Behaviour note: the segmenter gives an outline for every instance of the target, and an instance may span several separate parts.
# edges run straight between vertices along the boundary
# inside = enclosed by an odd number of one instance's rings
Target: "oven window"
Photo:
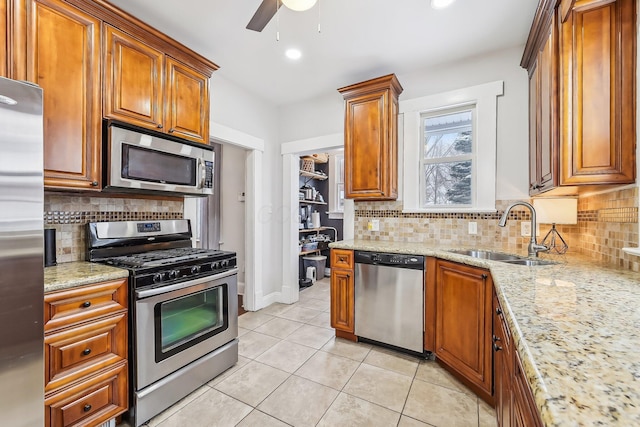
[[[123,144],[122,167],[122,178],[132,179],[153,182],[192,186],[196,186],[196,175],[195,171],[197,167],[196,159],[189,157],[181,156],[151,149],[135,146],[128,144]]]
[[[214,288],[194,293],[178,298],[158,303],[155,308],[156,361],[162,360],[202,341],[227,329],[228,323],[227,286],[222,285]]]

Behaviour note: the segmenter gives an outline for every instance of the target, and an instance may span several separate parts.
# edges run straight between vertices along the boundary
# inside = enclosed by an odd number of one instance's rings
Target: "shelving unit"
[[[320,228],[303,229],[299,229],[300,234],[312,233],[316,233],[317,236],[320,232],[325,231],[333,231],[334,235],[332,241],[337,241],[337,232],[336,228],[332,227],[318,227]],[[326,248],[320,248],[322,249],[317,249],[309,251],[303,251],[299,252],[299,256],[302,256],[315,253],[319,253],[323,250],[326,250]]]
[[[320,202],[309,200],[300,199],[299,202],[299,204],[316,205],[327,205],[327,203],[325,202]]]

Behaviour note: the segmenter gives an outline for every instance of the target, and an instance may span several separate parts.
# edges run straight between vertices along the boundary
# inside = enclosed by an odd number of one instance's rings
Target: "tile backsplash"
[[[506,208],[514,201],[510,200],[497,201],[497,212],[488,214],[466,213],[402,213],[402,202],[355,202],[355,214],[354,235],[356,239],[390,241],[421,242],[435,242],[447,247],[453,246],[470,247],[495,246],[498,241],[503,251],[525,254],[530,237],[520,237],[521,223],[530,220],[529,211],[519,205],[511,211],[506,227],[498,227],[498,221]],[[622,247],[638,247],[638,188],[634,187],[611,192],[582,197],[578,201],[578,220],[576,225],[560,225],[556,227],[569,246],[569,252],[580,253],[599,261],[640,272],[640,258],[622,252]],[[380,220],[380,231],[368,231],[368,221],[373,218]],[[552,226],[542,223],[539,227],[539,242]],[[468,223],[471,221],[477,222],[477,235],[468,235]]]
[[[85,243],[85,224],[92,222],[134,220],[158,220],[183,218],[183,201],[146,199],[93,197],[80,195],[70,195],[54,193],[45,193],[44,200],[44,228],[56,228],[56,257],[58,263],[84,260],[86,248]]]

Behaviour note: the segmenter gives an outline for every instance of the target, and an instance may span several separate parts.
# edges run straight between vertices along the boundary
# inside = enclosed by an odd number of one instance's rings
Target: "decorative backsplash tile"
[[[84,260],[86,248],[85,243],[85,224],[92,222],[117,221],[128,220],[136,221],[174,219],[183,219],[183,201],[123,198],[110,198],[68,195],[53,193],[45,193],[44,202],[44,222],[45,228],[56,228],[56,255],[58,263]]]
[[[402,213],[402,202],[355,202],[355,238],[369,240],[419,242],[436,241],[445,246],[495,246],[497,242],[501,242],[501,248],[505,251],[525,254],[530,238],[520,236],[521,225],[522,221],[530,221],[530,213],[526,208],[517,206],[510,212],[506,227],[499,227],[498,222],[504,211],[513,201],[497,201],[497,212],[484,214],[472,213]],[[569,246],[569,251],[585,254],[597,260],[636,271],[640,271],[640,260],[636,257],[623,253],[621,249],[625,247],[636,247],[638,243],[638,188],[634,187],[606,193],[583,197],[578,200],[578,223],[574,225],[560,225],[556,227]],[[373,218],[380,219],[380,231],[368,231],[368,221]],[[538,240],[541,241],[552,226],[540,223]],[[468,221],[476,221],[478,234],[473,235],[468,234]]]

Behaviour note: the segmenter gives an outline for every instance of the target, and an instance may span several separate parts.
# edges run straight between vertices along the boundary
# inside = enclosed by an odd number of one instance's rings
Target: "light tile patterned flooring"
[[[278,426],[447,426],[496,426],[495,411],[433,361],[423,360],[375,346],[336,339],[329,318],[329,280],[324,279],[301,291],[299,302],[291,305],[274,304],[257,312],[246,313],[239,318],[239,360],[236,365],[150,421],[149,427]]]

